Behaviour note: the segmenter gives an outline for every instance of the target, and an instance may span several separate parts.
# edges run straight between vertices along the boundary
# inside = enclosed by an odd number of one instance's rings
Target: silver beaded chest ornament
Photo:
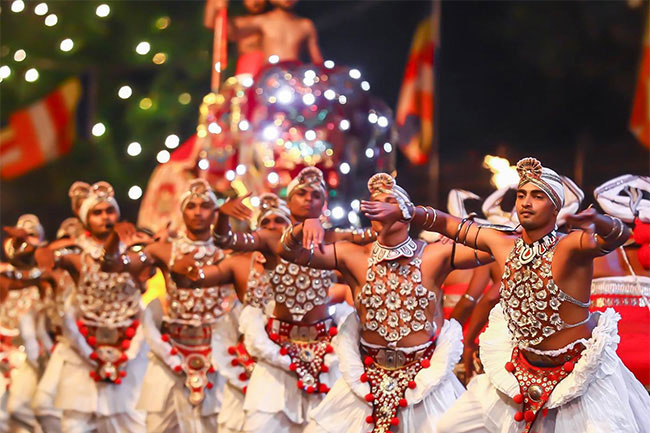
[[[197,324],[213,323],[221,316],[228,311],[230,304],[229,295],[233,294],[229,286],[220,286],[201,288],[178,288],[176,284],[171,278],[166,278],[169,309],[167,320],[174,323],[191,324]],[[194,253],[194,263],[197,268],[213,265],[223,259],[224,255],[223,251],[215,245],[213,240],[203,241],[191,241],[186,235],[172,241],[171,260],[169,266],[170,270],[176,260],[188,254]]]
[[[422,283],[421,264],[422,247],[417,255],[418,244],[410,237],[396,247],[385,247],[377,242],[373,245],[368,262],[366,281],[357,296],[357,303],[363,306],[366,312],[362,320],[362,326],[363,330],[375,332],[387,341],[389,347],[395,347],[398,341],[414,332],[425,331],[433,332],[435,324],[428,320],[425,312],[430,303],[436,301],[436,293],[427,289]],[[402,257],[411,258],[409,262],[401,265],[397,260]]]
[[[104,381],[119,385],[126,374],[125,368],[128,360],[127,351],[139,325],[139,321],[133,318],[140,312],[140,289],[129,272],[111,273],[102,271],[93,250],[86,250],[81,257],[82,265],[81,276],[76,292],[77,304],[82,316],[76,321],[78,329],[93,350],[89,357],[97,365],[90,375],[95,381]]]
[[[167,295],[170,308],[165,320],[170,333],[162,334],[162,340],[172,345],[171,354],[180,356],[181,363],[174,372],[185,375],[185,385],[189,392],[188,398],[191,404],[197,406],[203,402],[206,388],[210,390],[213,386],[207,375],[215,372],[211,359],[211,349],[212,328],[218,318],[229,311],[230,303],[228,296],[233,292],[226,286],[219,286],[203,288],[179,288],[171,277],[167,275]],[[198,268],[215,264],[224,257],[223,251],[215,245],[212,239],[205,241],[194,241],[184,235],[172,241],[170,270],[175,261],[189,254],[193,254],[194,264]]]
[[[300,322],[304,316],[317,306],[326,305],[330,300],[328,291],[334,280],[334,272],[326,270],[320,270],[306,266],[302,266],[280,259],[275,268],[271,271],[270,280],[270,288],[273,294],[273,298],[277,303],[285,305],[291,314],[293,321]]]
[[[390,348],[396,348],[398,341],[414,332],[424,331],[435,332],[435,323],[427,319],[425,311],[429,304],[437,299],[436,293],[427,289],[422,285],[421,266],[422,262],[421,255],[425,248],[418,248],[418,244],[409,237],[402,244],[388,248],[375,241],[368,262],[367,280],[357,297],[357,302],[365,307],[366,311],[362,325],[363,329],[376,332],[386,340]],[[389,349],[392,354],[387,356],[403,358],[399,367],[390,368],[378,362],[380,351],[374,356],[366,356],[364,360],[364,372],[359,379],[369,384],[371,392],[365,396],[366,401],[372,404],[373,412],[366,418],[366,422],[373,425],[372,433],[383,433],[400,424],[397,415],[399,408],[408,406],[408,402],[405,398],[405,391],[416,387],[415,377],[424,368],[428,368],[435,347],[433,343],[416,354],[406,354],[397,350]],[[402,265],[397,260],[403,257],[411,259]]]
[[[568,324],[560,317],[559,309],[563,301],[567,301],[585,308],[589,308],[589,303],[584,303],[563,292],[555,283],[553,279],[551,266],[558,240],[557,234],[553,231],[529,246],[521,238],[517,239],[515,245],[506,262],[500,290],[501,297],[500,302],[507,320],[508,327],[519,347],[526,348],[537,345],[546,338],[563,329],[577,326],[586,322],[589,318],[576,324]]]
[[[271,299],[270,280],[271,274],[263,269],[261,271],[257,269],[257,266],[263,266],[266,260],[261,253],[254,252],[251,262],[251,266],[247,282],[247,289],[244,298],[244,304],[259,308],[264,308]]]

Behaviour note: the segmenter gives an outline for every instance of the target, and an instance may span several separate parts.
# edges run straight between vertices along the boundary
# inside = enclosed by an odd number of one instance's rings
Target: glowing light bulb
[[[331,214],[334,219],[341,219],[345,216],[345,212],[343,208],[340,206],[335,206],[332,210]]]
[[[127,154],[131,156],[136,156],[140,154],[142,150],[140,143],[136,142],[131,142],[127,147]]]
[[[101,122],[99,122],[92,126],[91,132],[93,136],[98,137],[102,136],[106,132],[106,128],[105,125]]]
[[[342,174],[347,174],[349,173],[351,169],[350,165],[346,162],[344,162],[340,164],[339,169]]]
[[[25,3],[21,0],[15,0],[11,5],[11,11],[15,13],[18,13],[23,11],[25,7]]]
[[[324,66],[329,69],[330,69],[334,68],[335,64],[335,62],[331,60],[327,60],[324,62]]]
[[[370,159],[373,158],[374,154],[374,150],[371,148],[367,148],[365,152],[366,157]]]
[[[271,141],[276,140],[279,136],[279,131],[277,127],[273,125],[269,125],[264,128],[264,129],[262,133],[263,137],[266,141]]]
[[[156,157],[157,161],[162,164],[167,163],[170,159],[170,153],[166,150],[162,150],[160,151],[159,151]]]
[[[53,14],[51,14],[46,17],[44,22],[46,26],[51,27],[55,26],[58,22],[58,18],[57,15]]]
[[[150,43],[146,41],[139,42],[135,49],[136,53],[140,55],[145,55],[149,52],[151,48]]]
[[[391,152],[393,148],[391,143],[389,142],[385,142],[383,146],[384,150],[386,153],[390,153]]]
[[[97,7],[95,12],[98,17],[103,18],[107,17],[110,13],[110,7],[106,4],[101,4]]]
[[[174,134],[170,134],[172,135],[167,136],[164,143],[166,147],[170,149],[174,149],[178,147],[180,142],[180,140],[178,136]]]
[[[239,164],[236,168],[236,174],[240,176],[242,176],[246,173],[247,169],[245,165],[243,164]]]
[[[28,82],[34,82],[39,79],[39,74],[38,70],[34,68],[29,68],[25,73],[25,80]]]
[[[313,94],[309,93],[306,94],[302,96],[304,97],[302,99],[304,104],[307,105],[312,105],[315,101],[315,97]]]
[[[18,49],[14,54],[14,60],[17,62],[22,62],[26,57],[26,51],[23,49]]]
[[[227,170],[225,174],[225,178],[229,181],[233,181],[235,179],[236,175],[235,171],[231,170]]]
[[[362,90],[366,91],[370,90],[370,85],[367,81],[363,81],[361,84],[361,86]]]
[[[209,160],[204,158],[199,160],[198,165],[199,169],[203,170],[207,170],[209,167]]]
[[[247,131],[249,128],[249,123],[247,120],[244,120],[240,121],[238,126],[241,131]]]
[[[208,131],[213,134],[220,134],[222,131],[222,129],[219,124],[215,122],[211,122],[208,126]]]
[[[342,119],[339,124],[339,128],[344,131],[346,131],[350,128],[350,124],[349,120],[345,119]]]
[[[47,13],[49,9],[47,4],[43,2],[36,5],[34,9],[34,13],[39,16],[43,16],[43,15],[47,14]]]
[[[349,72],[349,76],[354,79],[359,79],[361,76],[361,72],[357,69],[351,69]]]
[[[315,131],[313,130],[307,130],[305,133],[305,138],[310,141],[312,141],[316,139],[317,135]]]
[[[268,182],[271,184],[277,184],[279,181],[279,175],[275,172],[270,172],[267,177]]]
[[[142,197],[142,188],[136,185],[132,185],[134,186],[131,186],[128,192],[129,199],[136,200]]]
[[[327,89],[324,93],[325,98],[328,100],[332,100],[336,98],[336,93],[335,91],[331,89]]]
[[[11,74],[11,69],[9,66],[5,65],[4,65],[0,67],[0,79],[4,79],[8,78]]]
[[[127,99],[132,96],[132,88],[127,85],[123,85],[118,91],[118,97],[122,99]]]
[[[68,52],[72,50],[74,46],[74,43],[72,39],[68,38],[65,39],[60,42],[60,50],[64,52]]]

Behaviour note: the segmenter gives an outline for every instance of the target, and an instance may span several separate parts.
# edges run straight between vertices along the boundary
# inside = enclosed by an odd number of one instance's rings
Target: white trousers
[[[205,416],[201,416],[201,406],[193,407],[186,402],[178,402],[176,398],[187,398],[181,393],[170,392],[166,403],[165,408],[162,412],[148,412],[146,419],[146,429],[148,433],[217,433],[217,413]]]
[[[93,432],[102,433],[145,433],[145,414],[140,411],[133,411],[115,414],[107,416],[103,416],[92,413],[82,412],[70,410],[64,410],[61,423],[62,431],[66,433],[89,433]]]

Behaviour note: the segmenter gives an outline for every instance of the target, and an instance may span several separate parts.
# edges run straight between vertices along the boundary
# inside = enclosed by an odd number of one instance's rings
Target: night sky
[[[443,208],[448,190],[453,187],[469,189],[485,197],[493,189],[489,184],[490,172],[480,166],[485,154],[496,154],[506,157],[514,164],[521,157],[532,155],[559,172],[574,178],[583,185],[589,201],[594,186],[623,173],[650,174],[649,154],[636,140],[627,127],[635,86],[647,3],[633,9],[625,2],[531,2],[442,2],[441,46],[437,54],[438,74],[436,104],[441,177],[438,187],[441,199],[436,204]],[[359,68],[372,87],[372,92],[382,97],[391,107],[395,106],[414,29],[430,10],[430,2],[402,1],[303,1],[296,6],[296,12],[314,20],[319,33],[320,45],[326,59]],[[41,184],[39,190],[26,190],[22,181],[2,183],[2,224],[14,224],[18,215],[27,212],[42,213],[36,208],[22,206],[18,197],[27,195],[45,197],[48,218],[44,221],[49,234],[69,212],[69,201],[65,195],[52,197],[53,186]],[[409,188],[416,201],[436,196],[434,192],[423,187],[427,168],[411,169],[400,156],[398,160],[398,180]],[[137,208],[126,196],[126,191],[118,191],[125,218],[135,221]],[[187,8],[203,8],[203,2],[185,2]],[[584,160],[584,172],[580,175],[580,160]],[[190,132],[196,125],[188,124],[185,128]]]

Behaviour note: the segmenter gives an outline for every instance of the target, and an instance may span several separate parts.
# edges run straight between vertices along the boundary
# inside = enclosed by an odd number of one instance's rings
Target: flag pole
[[[439,68],[437,67],[438,59],[436,59],[436,47],[440,47],[440,30],[441,0],[432,0],[431,31],[433,31],[432,40],[437,42],[433,44],[433,78],[434,82],[433,89],[433,117],[432,122],[434,127],[428,168],[429,192],[429,202],[439,207],[443,204],[438,202],[440,193],[439,131],[437,118],[439,118],[438,112],[439,92]]]

